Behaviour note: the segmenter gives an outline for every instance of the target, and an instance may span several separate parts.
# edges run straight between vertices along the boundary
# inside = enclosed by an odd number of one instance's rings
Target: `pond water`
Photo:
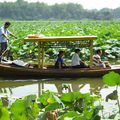
[[[104,99],[106,96],[106,95],[110,93],[114,90],[115,90],[115,87],[106,87],[103,82],[102,79],[103,78],[88,78],[70,79],[36,79],[29,79],[25,80],[15,79],[6,79],[0,78],[0,95],[6,95],[10,97],[22,97],[31,94],[36,94],[38,97],[44,91],[48,90],[59,93],[65,93],[73,91],[79,91],[83,93],[91,92],[89,93],[94,94],[101,95]]]
[[[104,112],[105,116],[109,116],[114,111],[118,110],[116,105],[116,101],[110,100],[107,103],[105,100],[107,95],[114,91],[115,89],[115,87],[108,87],[103,83],[102,78],[88,78],[70,79],[34,79],[29,79],[25,80],[17,79],[6,79],[0,78],[0,96],[8,96],[9,99],[14,98],[20,98],[31,94],[35,94],[38,96],[42,94],[43,92],[47,90],[59,93],[65,93],[73,91],[79,91],[83,93],[87,93],[88,92],[94,95],[99,95],[103,101],[101,103],[104,107]],[[120,87],[118,90],[119,93],[120,89]]]

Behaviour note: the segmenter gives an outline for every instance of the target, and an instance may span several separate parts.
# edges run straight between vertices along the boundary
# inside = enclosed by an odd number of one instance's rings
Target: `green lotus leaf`
[[[114,72],[111,72],[103,76],[103,82],[109,86],[113,86],[120,85],[120,75],[119,74]]]

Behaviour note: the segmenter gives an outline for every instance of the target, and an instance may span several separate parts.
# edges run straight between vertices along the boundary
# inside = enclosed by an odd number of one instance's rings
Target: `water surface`
[[[1,78],[0,81],[0,94],[3,95],[8,95],[10,97],[22,97],[30,94],[34,94],[38,95],[42,94],[43,91],[49,90],[54,92],[63,93],[74,91],[81,91],[83,93],[89,92],[93,94],[98,94],[105,89],[104,86],[103,81],[102,83],[102,78],[88,78],[70,79],[29,79],[25,80],[11,79],[5,79]]]
[[[101,103],[104,107],[104,112],[103,110],[104,116],[109,116],[114,112],[118,110],[116,104],[116,100],[108,100],[110,101],[106,102],[106,96],[115,90],[115,87],[108,87],[103,83],[102,78],[88,78],[70,79],[29,79],[25,80],[21,79],[6,79],[0,78],[0,96],[8,96],[9,100],[10,100],[13,98],[20,98],[28,95],[35,94],[38,96],[40,96],[43,92],[44,91],[48,90],[50,91],[60,93],[58,94],[65,93],[75,91],[79,91],[83,93],[87,93],[88,92],[92,94],[93,95],[97,95],[101,97]],[[120,97],[120,87],[118,90]]]

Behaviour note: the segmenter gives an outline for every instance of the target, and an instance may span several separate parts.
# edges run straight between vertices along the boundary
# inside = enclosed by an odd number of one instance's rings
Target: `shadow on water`
[[[99,91],[103,88],[103,83],[101,78],[88,78],[70,79],[38,79],[27,79],[27,80],[11,78],[9,79],[0,78],[0,94],[6,94],[13,97],[20,97],[25,96],[29,94],[37,94],[38,96],[42,94],[43,92],[44,91],[49,90],[54,92],[58,92],[59,94],[69,92],[76,91],[80,91],[84,93],[88,92],[97,94],[98,93],[99,95]]]

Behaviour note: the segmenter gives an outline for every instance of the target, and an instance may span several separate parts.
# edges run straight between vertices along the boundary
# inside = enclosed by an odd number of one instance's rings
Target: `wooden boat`
[[[116,71],[114,72],[120,73],[120,65],[113,65],[112,68],[89,68],[75,69],[71,68],[59,69],[50,68],[46,69],[34,68],[28,68],[20,67],[12,65],[8,65],[0,64],[0,76],[9,77],[15,77],[22,78],[26,77],[27,78],[71,78],[88,77],[101,77],[105,74],[106,74],[111,71]]]
[[[85,77],[100,77],[107,73],[111,71],[116,71],[114,72],[120,73],[120,65],[112,66],[112,68],[104,68],[106,69],[100,68],[94,68],[92,67],[93,63],[92,57],[93,55],[93,40],[97,39],[97,36],[70,36],[52,37],[43,37],[35,36],[31,35],[33,36],[27,36],[29,37],[25,38],[25,42],[37,42],[38,44],[38,67],[36,68],[27,68],[15,66],[10,65],[6,65],[0,64],[0,74],[1,76],[10,77],[14,77],[12,76],[19,77],[26,77],[33,78],[37,77],[42,78],[68,78]],[[45,43],[51,42],[55,43],[64,42],[66,41],[67,42],[74,41],[72,42],[78,41],[81,48],[82,47],[88,47],[90,51],[90,68],[78,69],[68,68],[70,67],[63,69],[58,69],[50,68],[44,69],[44,48],[48,46],[45,45]],[[57,45],[56,47],[58,47]]]

